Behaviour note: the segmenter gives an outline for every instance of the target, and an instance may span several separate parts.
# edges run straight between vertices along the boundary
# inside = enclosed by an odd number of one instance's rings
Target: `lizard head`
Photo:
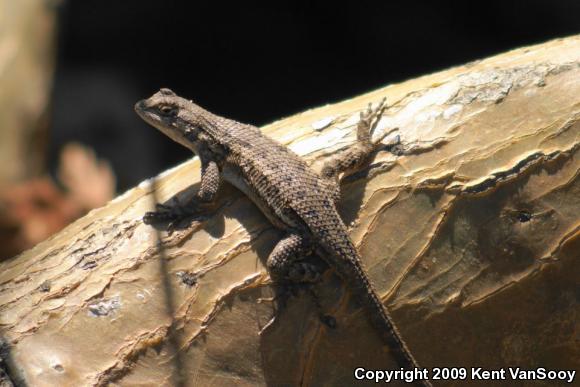
[[[171,89],[163,88],[149,98],[137,102],[135,106],[135,111],[142,119],[162,132],[178,143],[195,151],[193,148],[199,136],[203,135],[202,126],[199,122],[199,114],[195,114],[202,109],[190,101],[178,96]]]

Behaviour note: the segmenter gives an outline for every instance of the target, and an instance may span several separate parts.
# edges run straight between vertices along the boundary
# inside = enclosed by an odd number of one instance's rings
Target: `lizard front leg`
[[[351,147],[332,158],[324,164],[321,174],[335,198],[337,203],[340,196],[340,175],[349,175],[356,172],[364,167],[369,162],[371,155],[378,149],[383,139],[392,131],[387,131],[376,140],[372,141],[372,135],[378,124],[386,108],[386,99],[382,99],[374,109],[370,103],[366,110],[360,113],[360,119],[357,128],[357,142]]]
[[[177,203],[171,206],[160,204],[156,204],[156,211],[148,212],[144,215],[143,220],[146,224],[150,224],[170,221],[169,229],[183,219],[194,215],[198,215],[212,204],[215,199],[221,183],[220,171],[218,165],[215,161],[202,161],[201,176],[201,183],[200,188],[196,194],[189,203],[183,205],[176,199],[173,200]]]

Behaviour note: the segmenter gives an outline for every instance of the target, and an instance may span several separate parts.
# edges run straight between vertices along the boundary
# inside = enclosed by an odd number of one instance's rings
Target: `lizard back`
[[[245,127],[243,133],[229,132],[235,138],[241,137],[231,149],[234,161],[241,169],[242,173],[261,200],[266,201],[280,219],[290,228],[306,228],[317,243],[321,246],[323,251],[322,258],[328,261],[347,282],[356,297],[368,311],[369,318],[378,331],[383,341],[388,344],[398,362],[409,368],[416,368],[418,364],[403,341],[391,317],[373,287],[363,267],[361,258],[349,236],[348,231],[336,209],[333,196],[323,179],[314,171],[297,155],[286,147],[263,135],[258,128]]]
[[[266,202],[268,207],[273,209],[279,219],[288,227],[308,232],[323,251],[322,258],[328,262],[348,284],[356,297],[368,311],[369,316],[385,343],[389,345],[399,363],[409,368],[418,367],[418,364],[403,341],[393,321],[373,287],[363,267],[361,259],[335,206],[334,198],[323,179],[298,156],[288,148],[262,134],[258,128],[247,126],[243,129],[233,129],[230,133],[234,141],[230,146],[231,161],[239,167],[244,179],[259,198],[253,198]]]
[[[287,239],[280,241],[269,257],[288,265],[290,256],[306,251],[297,244],[293,248],[287,243],[313,243],[320,256],[328,262],[349,285],[357,299],[364,305],[369,317],[401,366],[408,368],[419,367],[397,330],[387,310],[379,298],[363,268],[362,262],[343,222],[336,209],[337,186],[328,179],[337,176],[335,172],[347,170],[367,156],[374,147],[365,131],[372,127],[367,119],[375,114],[380,116],[385,108],[382,103],[375,112],[370,108],[361,118],[362,125],[357,126],[358,153],[351,153],[332,169],[323,170],[324,178],[313,170],[297,155],[288,148],[262,134],[258,128],[212,114],[197,105],[178,96],[169,89],[162,89],[149,99],[138,102],[134,108],[143,119],[159,129],[171,138],[194,151],[202,160],[202,179],[200,200],[215,197],[219,184],[220,175],[243,192],[256,203],[273,225],[287,232]],[[426,380],[417,380],[418,384],[425,386],[432,385]],[[278,264],[274,261],[269,263],[272,269]],[[160,214],[161,220],[167,216]]]

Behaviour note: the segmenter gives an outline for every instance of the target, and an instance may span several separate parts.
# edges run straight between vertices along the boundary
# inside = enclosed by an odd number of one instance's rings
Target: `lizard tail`
[[[333,238],[329,235],[337,235],[336,230],[334,232],[321,232],[318,236],[322,245],[329,255],[330,263],[337,268],[340,276],[347,281],[356,297],[365,307],[372,323],[378,331],[384,343],[387,344],[398,364],[405,369],[422,369],[408,348],[388,311],[379,298],[363,268],[361,260],[356,249],[344,231],[345,238]],[[433,386],[428,380],[418,379],[415,384],[425,387]]]

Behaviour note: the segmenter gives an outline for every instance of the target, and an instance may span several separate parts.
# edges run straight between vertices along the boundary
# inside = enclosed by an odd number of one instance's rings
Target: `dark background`
[[[141,121],[133,112],[133,103],[166,86],[214,112],[242,121],[259,125],[323,104],[337,101],[396,82],[502,52],[510,49],[580,32],[580,1],[566,1],[397,2],[389,1],[363,2],[265,2],[259,6],[249,2],[215,2],[132,0],[78,0],[66,2],[60,10],[60,29],[51,121],[52,142],[50,152],[53,167],[60,148],[67,141],[78,141],[93,147],[98,155],[111,161],[118,179],[118,190],[122,191],[187,158],[190,154]]]

